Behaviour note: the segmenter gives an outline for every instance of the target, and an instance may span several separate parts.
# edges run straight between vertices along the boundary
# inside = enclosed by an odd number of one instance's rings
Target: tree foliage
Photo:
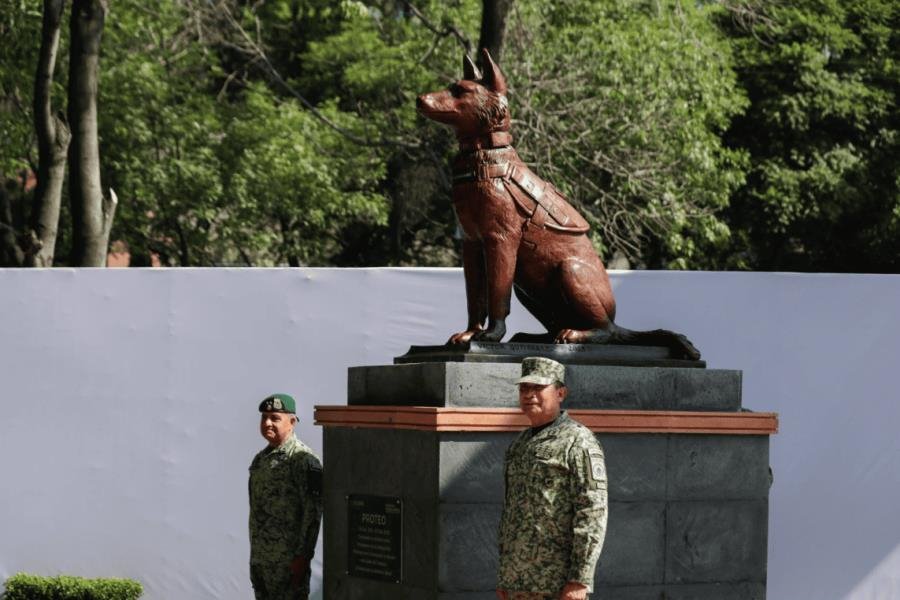
[[[900,85],[900,4],[881,0],[747,0],[730,5],[720,21],[735,51],[735,69],[751,102],[749,109],[735,119],[725,138],[730,146],[745,148],[752,158],[746,184],[734,194],[727,215],[737,233],[731,251],[723,257],[723,265],[768,269],[897,272],[900,267]]]
[[[33,193],[33,182],[28,173],[38,171],[37,141],[35,136],[31,97],[41,38],[41,2],[37,0],[0,0],[0,103],[0,266],[19,266],[25,263],[24,241],[28,241],[24,231],[30,215],[28,199]]]
[[[36,168],[36,154],[31,103],[31,94],[40,41],[41,23],[41,0],[0,0],[0,91],[0,176],[9,178],[19,175],[23,169]],[[64,88],[57,87],[57,92]]]
[[[743,181],[743,153],[738,149],[725,149],[719,135],[746,103],[730,67],[729,48],[710,24],[709,9],[699,9],[689,2],[655,2],[573,0],[520,6],[507,55],[514,125],[521,154],[581,206],[594,226],[595,243],[606,255],[619,254],[634,263],[655,267],[704,267],[708,253],[716,251],[728,238],[729,230],[721,215],[731,192]]]
[[[114,234],[125,240],[140,263],[146,263],[154,253],[164,265],[285,264],[328,265],[343,249],[341,238],[345,227],[385,223],[388,204],[377,188],[384,175],[384,160],[363,150],[303,109],[293,98],[281,96],[246,71],[248,66],[227,35],[196,36],[210,26],[209,15],[198,13],[190,3],[164,2],[150,10],[144,2],[121,2],[117,7],[123,14],[116,34],[114,67],[106,71],[106,87],[121,94],[104,114],[110,178],[120,184],[123,213]],[[320,110],[349,130],[360,126],[359,116],[323,105]]]
[[[118,0],[110,5],[101,52],[99,123],[102,181],[118,193],[119,203],[111,237],[128,245],[134,264],[203,265],[458,265],[458,230],[449,199],[448,162],[456,147],[449,131],[415,114],[415,95],[443,87],[461,76],[461,57],[484,33],[483,7],[494,7],[506,25],[490,38],[503,41],[501,65],[509,81],[515,143],[523,158],[570,197],[592,222],[594,243],[607,259],[616,256],[637,267],[896,271],[900,265],[900,149],[898,145],[898,7],[889,0],[708,0],[562,0],[558,2],[455,0],[216,0]],[[28,213],[27,171],[36,169],[37,152],[30,96],[40,42],[40,0],[0,0],[0,184],[0,224],[6,212]],[[52,90],[55,105],[63,108],[67,69],[60,64]],[[57,247],[67,247],[72,238],[63,227]]]

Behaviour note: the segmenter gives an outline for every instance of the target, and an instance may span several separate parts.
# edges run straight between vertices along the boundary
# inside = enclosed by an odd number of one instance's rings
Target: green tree
[[[900,179],[897,99],[899,8],[887,0],[722,0],[698,3],[685,0],[566,0],[550,3],[527,0],[340,0],[221,0],[162,0],[152,5],[136,0],[111,2],[103,30],[97,120],[100,172],[90,174],[94,193],[101,180],[121,198],[111,236],[128,244],[135,264],[148,264],[155,255],[166,265],[457,265],[459,240],[450,198],[449,161],[457,148],[448,130],[415,115],[414,97],[459,79],[462,52],[476,53],[473,40],[488,40],[503,51],[500,64],[509,79],[515,146],[538,173],[561,188],[592,222],[594,243],[606,258],[623,257],[636,267],[861,270],[896,271],[900,266]],[[40,0],[0,0],[0,263],[47,263],[32,249],[52,250],[28,173],[39,172],[41,143],[64,103],[69,79],[69,31],[60,32],[60,64],[48,87],[34,86],[42,39]],[[59,249],[74,241],[69,220],[81,213],[68,210],[63,186]],[[63,250],[54,262],[80,261]],[[78,7],[104,6],[99,0],[79,0]]]
[[[460,76],[461,56],[479,25],[480,7],[476,1],[452,3],[434,2],[407,3],[387,2],[347,3],[338,32],[311,43],[299,60],[305,67],[295,83],[299,90],[315,90],[322,98],[331,98],[339,109],[358,115],[365,125],[361,130],[362,147],[384,157],[387,171],[380,190],[389,201],[390,212],[386,228],[358,228],[349,240],[340,264],[381,264],[439,266],[459,265],[456,223],[449,197],[449,160],[455,148],[449,133],[426,122],[415,113],[415,97],[424,91],[440,88]]]
[[[41,39],[42,17],[42,0],[0,0],[0,38],[3,42],[0,46],[0,141],[0,173],[9,177],[27,168],[38,166],[34,138],[31,96]]]
[[[655,2],[571,0],[563,3],[521,3],[509,32],[506,65],[515,138],[521,155],[580,206],[592,224],[595,244],[606,257],[623,257],[636,266],[679,268],[705,268],[708,255],[727,242],[730,231],[720,216],[732,192],[743,180],[743,154],[724,147],[719,136],[745,104],[732,72],[728,46],[710,23],[709,13],[716,7],[697,8],[693,2]]]
[[[722,265],[767,270],[897,272],[900,267],[900,100],[900,5],[890,0],[773,0],[725,3],[729,11],[719,21],[735,49],[736,69],[752,105],[735,121],[725,137],[730,147],[748,150],[752,164],[746,184],[735,193],[727,217],[736,233],[735,244],[722,260]]]
[[[21,0],[15,3],[6,1],[3,26],[10,34],[10,63],[1,69],[3,102],[19,110],[7,112],[0,121],[0,127],[10,132],[11,144],[0,166],[0,179],[9,179],[7,168],[15,172],[14,180],[22,182],[20,189],[3,182],[0,198],[0,258],[3,264],[15,266],[49,266],[53,264],[61,209],[66,161],[68,157],[69,195],[72,219],[72,245],[69,260],[77,266],[105,266],[109,232],[115,208],[115,194],[105,195],[101,192],[97,120],[97,96],[100,44],[107,8],[105,0],[72,0],[69,18],[67,91],[64,117],[54,96],[56,67],[67,4],[64,0],[44,0],[43,7],[31,0]],[[33,81],[31,111],[25,109],[21,96],[21,82]],[[34,136],[23,139],[24,122],[34,122]],[[28,183],[33,173],[37,178],[36,188],[30,191]],[[22,77],[29,65],[34,76]],[[38,161],[32,160],[37,145]],[[35,19],[39,24],[36,34]]]
[[[360,155],[351,140],[321,122],[293,102],[275,99],[263,86],[253,85],[247,90],[240,114],[230,121],[226,134],[232,154],[227,162],[230,167],[225,187],[229,206],[234,208],[227,228],[240,247],[253,248],[260,264],[329,265],[343,249],[347,228],[352,225],[368,224],[384,227],[387,217],[387,201],[377,190],[385,172],[384,162],[376,155]],[[349,131],[360,129],[359,118],[323,104],[320,111],[332,122]]]
[[[162,264],[184,266],[221,264],[230,255],[228,243],[217,231],[218,222],[226,217],[222,212],[222,163],[217,153],[226,128],[214,81],[218,65],[189,32],[191,14],[173,0],[163,0],[152,7],[143,2],[129,0],[115,3],[107,34],[106,68],[102,74],[102,106],[100,124],[104,146],[103,176],[120,196],[119,216],[111,236],[127,243],[134,264],[149,265],[152,255],[158,256]]]
[[[377,189],[385,170],[378,156],[361,150],[292,99],[258,82],[267,72],[256,72],[242,61],[240,20],[259,18],[264,31],[281,27],[263,20],[281,16],[274,8],[288,3],[265,4],[262,16],[244,12],[237,4],[213,13],[199,11],[193,3],[169,0],[148,8],[145,3],[131,0],[117,3],[115,23],[110,29],[110,67],[104,71],[104,89],[110,90],[102,117],[105,147],[105,175],[122,197],[121,215],[113,237],[126,241],[138,265],[148,263],[152,254],[169,265],[219,265],[332,264],[342,249],[343,230],[352,225],[385,223],[387,208]],[[323,106],[315,110],[349,132],[360,125],[356,116]]]

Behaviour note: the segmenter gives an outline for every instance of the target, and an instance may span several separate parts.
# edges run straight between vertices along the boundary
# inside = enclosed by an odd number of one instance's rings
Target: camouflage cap
[[[548,358],[540,357],[528,357],[523,360],[521,366],[521,377],[517,380],[517,384],[526,383],[532,383],[540,385],[549,385],[555,383],[565,386],[565,366],[557,361]]]
[[[270,395],[259,404],[259,412],[281,412],[285,413],[296,414],[296,407],[295,400],[290,395],[278,393]]]

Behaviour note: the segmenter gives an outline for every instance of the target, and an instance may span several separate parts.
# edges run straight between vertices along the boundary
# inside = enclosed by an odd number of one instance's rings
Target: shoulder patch
[[[605,465],[604,455],[602,451],[596,448],[593,448],[585,450],[586,457],[586,461],[591,481],[594,483],[594,487],[598,487],[601,483],[605,484],[607,480]]]

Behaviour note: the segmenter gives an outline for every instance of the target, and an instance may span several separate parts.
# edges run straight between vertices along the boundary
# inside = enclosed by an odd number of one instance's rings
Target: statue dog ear
[[[491,57],[489,51],[485,48],[482,49],[483,57],[483,62],[485,67],[484,80],[484,85],[499,95],[505,95],[507,91],[507,86],[505,78],[499,68]]]
[[[477,67],[468,54],[465,53],[463,63],[464,79],[474,81],[480,79],[482,76]]]

